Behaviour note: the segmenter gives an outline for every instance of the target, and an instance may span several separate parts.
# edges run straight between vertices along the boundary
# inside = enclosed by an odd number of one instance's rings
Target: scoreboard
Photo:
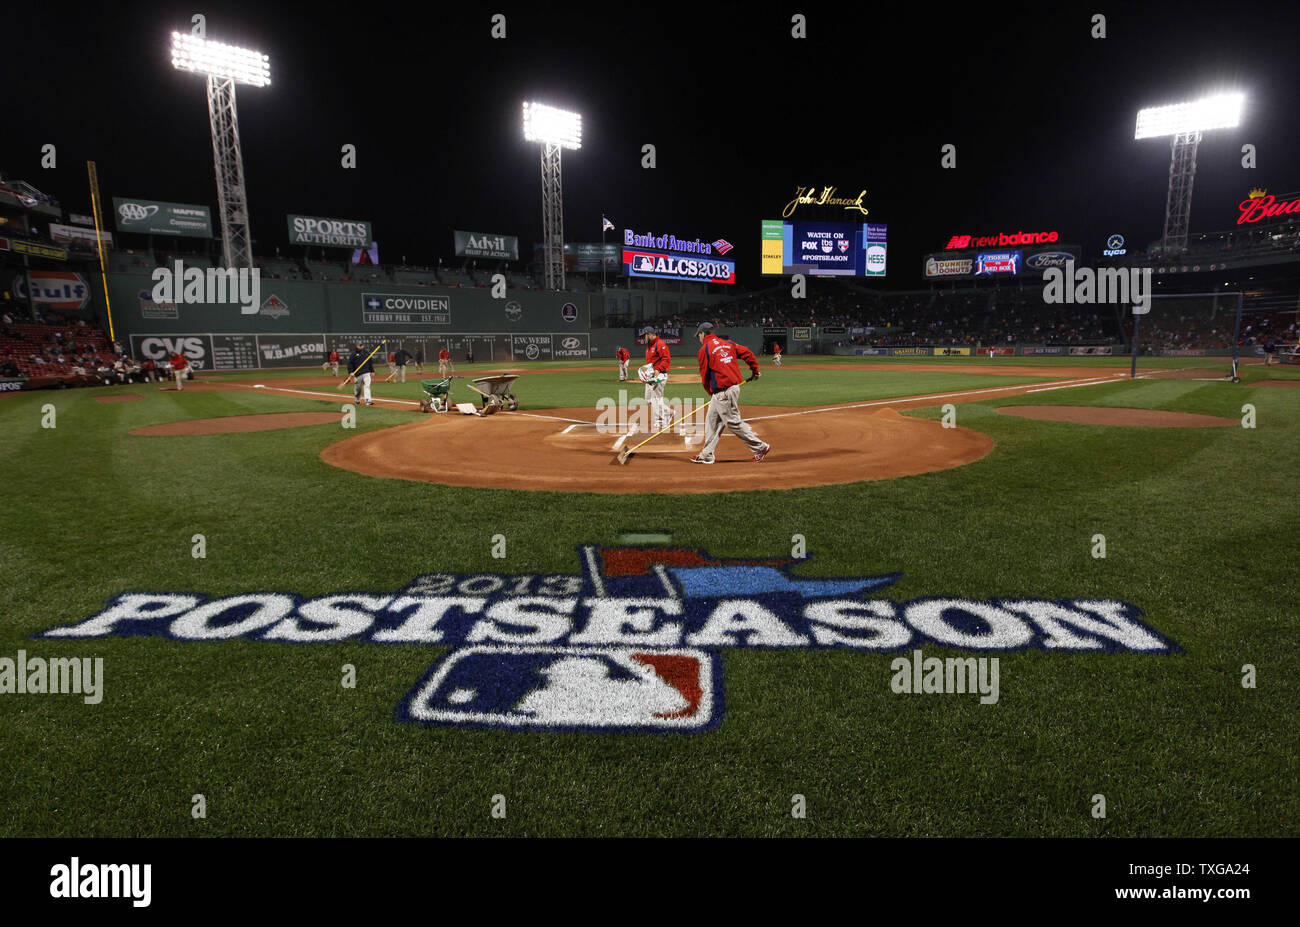
[[[887,261],[887,226],[883,224],[764,220],[762,224],[762,273],[766,275],[803,274],[817,276],[885,276]]]

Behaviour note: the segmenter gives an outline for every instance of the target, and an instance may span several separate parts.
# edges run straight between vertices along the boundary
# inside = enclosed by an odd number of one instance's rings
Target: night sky
[[[287,250],[286,213],[372,220],[384,262],[450,259],[453,228],[518,235],[526,259],[541,234],[539,150],[522,139],[520,108],[526,98],[580,111],[584,118],[584,148],[564,154],[565,230],[568,241],[599,241],[602,211],[621,228],[732,241],[742,287],[758,287],[759,220],[777,217],[799,184],[834,185],[851,197],[864,187],[871,220],[890,226],[889,289],[919,286],[922,253],[941,249],[951,235],[1054,229],[1095,258],[1108,234],[1119,231],[1140,247],[1161,234],[1169,158],[1168,140],[1132,140],[1136,110],[1234,88],[1249,95],[1242,128],[1209,133],[1200,148],[1191,223],[1193,233],[1233,226],[1239,202],[1253,185],[1277,194],[1300,189],[1300,4],[993,3],[619,4],[294,4],[296,3],[6,4],[0,74],[9,104],[0,143],[0,168],[57,197],[69,212],[89,212],[85,160],[97,160],[104,194],[217,205],[203,80],[170,68],[168,34],[203,12],[211,39],[257,48],[271,57],[272,86],[238,89],[239,114],[255,251]],[[1240,148],[1247,141],[1258,146],[1258,169],[1242,170]],[[793,12],[807,14],[809,39],[789,38]],[[957,170],[940,169],[940,146],[957,145]],[[57,145],[58,169],[40,168],[40,146]],[[493,12],[507,15],[507,39],[489,37]],[[358,169],[339,167],[344,142],[358,147]],[[1108,38],[1090,38],[1090,16],[1106,14]],[[640,167],[643,143],[657,145],[658,168]]]

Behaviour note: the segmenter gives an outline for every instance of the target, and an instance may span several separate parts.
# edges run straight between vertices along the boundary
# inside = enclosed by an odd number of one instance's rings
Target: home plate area
[[[755,463],[744,444],[728,433],[719,441],[712,467],[689,463],[703,439],[697,431],[664,434],[638,449],[625,466],[615,466],[615,455],[649,436],[624,429],[598,430],[593,408],[504,413],[487,417],[427,416],[418,422],[348,437],[325,448],[319,456],[328,464],[372,476],[470,487],[610,493],[703,493],[736,490],[784,489],[890,478],[947,469],[975,461],[990,452],[994,441],[985,435],[962,427],[944,428],[939,421],[904,416],[891,408],[831,407],[808,409],[748,406],[743,411],[758,435],[774,449],[762,463]]]
[[[626,447],[633,447],[651,437],[655,432],[633,422],[622,426],[611,426],[595,422],[571,424],[563,428],[558,434],[548,437],[547,441],[570,442],[580,442],[584,444],[598,444],[603,448],[616,453]],[[661,454],[696,453],[703,442],[704,430],[702,425],[681,424],[648,442],[638,450],[637,454],[657,455]],[[736,440],[734,435],[724,431],[723,439]],[[719,453],[723,450],[720,444]]]

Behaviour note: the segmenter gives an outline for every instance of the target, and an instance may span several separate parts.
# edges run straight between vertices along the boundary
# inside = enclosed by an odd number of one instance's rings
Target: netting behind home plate
[[[1206,367],[1206,376],[1231,375],[1234,346],[1239,319],[1238,310],[1242,300],[1239,292],[1234,290],[1219,293],[1173,294],[1152,296],[1150,312],[1138,316],[1128,315],[1125,327],[1132,351],[1135,326],[1137,337],[1134,368],[1142,367],[1142,359],[1148,357],[1223,357],[1222,372],[1215,366]]]

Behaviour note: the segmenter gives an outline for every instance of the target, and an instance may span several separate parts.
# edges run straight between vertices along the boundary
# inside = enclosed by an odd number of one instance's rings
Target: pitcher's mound
[[[1099,425],[1172,428],[1224,427],[1238,425],[1238,420],[1209,415],[1159,410],[1103,407],[1022,405],[1018,406],[1001,407],[997,411],[1003,414],[1029,419]]]
[[[991,451],[994,441],[981,433],[962,428],[943,428],[939,422],[900,415],[896,411],[832,408],[817,411],[748,406],[743,411],[758,435],[774,449],[760,464],[737,437],[725,435],[718,444],[713,465],[692,464],[689,459],[701,448],[698,438],[668,433],[639,449],[625,466],[613,462],[620,448],[634,446],[646,433],[626,437],[596,431],[591,408],[526,413],[503,413],[487,417],[437,415],[415,423],[349,437],[325,448],[320,455],[326,463],[375,477],[398,478],[458,486],[602,493],[694,493],[793,488],[892,478],[947,469],[975,461]]]
[[[341,422],[340,412],[299,412],[246,415],[182,421],[141,427],[131,430],[129,434],[149,436],[185,436],[252,432],[335,423]]]

